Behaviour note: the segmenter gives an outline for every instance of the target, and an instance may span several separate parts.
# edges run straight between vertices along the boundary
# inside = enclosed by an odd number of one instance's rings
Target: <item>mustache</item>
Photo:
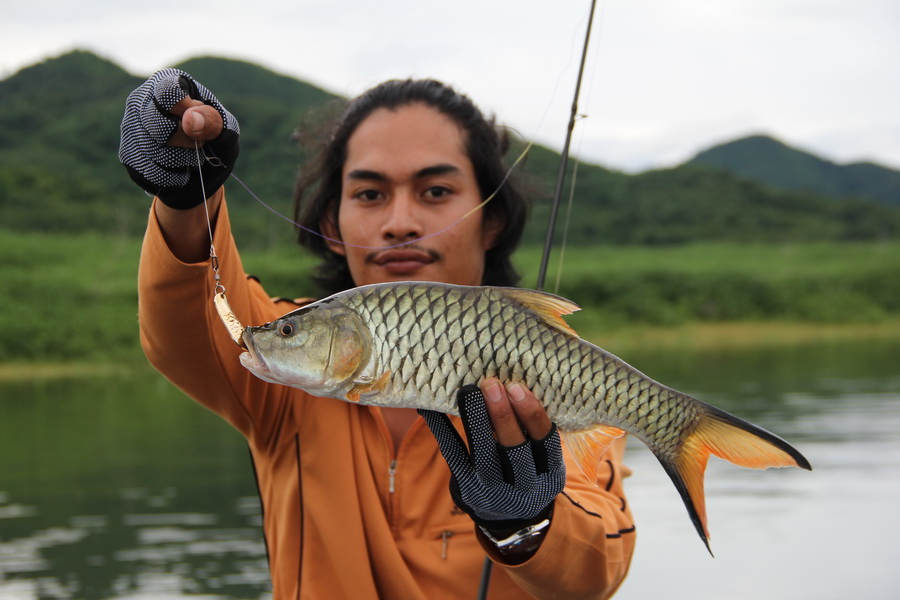
[[[412,242],[401,246],[393,246],[372,251],[366,254],[365,259],[366,263],[374,263],[386,254],[390,253],[409,252],[416,252],[427,255],[433,261],[439,261],[442,257],[441,253],[433,249],[424,246],[415,242]]]

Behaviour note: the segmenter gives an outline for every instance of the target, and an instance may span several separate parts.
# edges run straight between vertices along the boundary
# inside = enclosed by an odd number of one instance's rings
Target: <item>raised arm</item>
[[[181,70],[168,69],[158,72],[131,93],[126,103],[119,156],[132,179],[147,193],[156,196],[142,250],[138,284],[141,343],[148,360],[171,381],[196,400],[223,417],[247,436],[265,435],[274,403],[264,399],[263,384],[240,366],[236,358],[239,351],[215,313],[212,300],[216,284],[209,266],[210,242],[204,204],[206,196],[220,268],[221,283],[227,288],[229,302],[241,321],[249,324],[269,321],[280,313],[257,282],[247,280],[230,229],[223,186],[238,157],[238,122],[210,92]],[[198,169],[198,154],[203,165]]]
[[[165,69],[156,73],[129,95],[121,126],[121,139],[119,157],[131,177],[143,189],[161,200],[154,206],[160,228],[173,254],[185,263],[202,262],[209,254],[204,197],[208,198],[211,216],[215,217],[221,198],[221,187],[233,169],[239,153],[239,124],[209,90],[178,69]]]

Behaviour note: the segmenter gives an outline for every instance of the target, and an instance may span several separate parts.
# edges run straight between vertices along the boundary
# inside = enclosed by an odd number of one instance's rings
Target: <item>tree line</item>
[[[126,95],[144,80],[89,52],[75,51],[19,71],[0,83],[0,228],[21,231],[80,233],[93,232],[139,235],[146,224],[147,199],[130,181],[117,159],[119,127]],[[774,242],[890,240],[900,236],[900,206],[861,196],[835,197],[813,191],[791,191],[700,162],[631,175],[590,164],[578,164],[571,215],[562,214],[559,221],[568,223],[569,244],[665,245],[715,241]],[[313,150],[307,142],[314,139],[323,119],[335,113],[343,100],[321,89],[250,63],[209,57],[194,59],[179,65],[207,85],[242,122],[242,154],[235,172],[262,199],[284,215],[291,215],[291,199],[298,168]],[[516,174],[531,200],[532,217],[525,238],[526,244],[542,242],[559,158],[557,153],[536,145]],[[267,246],[292,239],[291,227],[256,203],[238,184],[229,182],[230,205],[237,235],[248,244]],[[524,143],[517,141],[510,152],[510,162]]]

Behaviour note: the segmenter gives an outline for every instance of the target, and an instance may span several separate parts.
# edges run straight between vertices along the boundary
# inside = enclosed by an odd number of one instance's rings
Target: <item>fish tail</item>
[[[808,470],[812,469],[807,459],[783,439],[763,429],[712,406],[704,405],[705,412],[693,430],[682,443],[673,460],[657,456],[681,495],[695,527],[711,555],[704,494],[704,475],[709,456],[713,455],[744,467],[759,469],[796,466]]]

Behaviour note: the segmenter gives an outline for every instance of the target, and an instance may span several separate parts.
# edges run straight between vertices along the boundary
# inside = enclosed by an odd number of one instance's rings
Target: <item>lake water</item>
[[[748,352],[643,354],[624,357],[653,377],[757,423],[792,441],[813,464],[814,471],[788,470],[750,471],[713,459],[707,477],[707,501],[714,558],[710,557],[691,525],[679,497],[654,457],[642,446],[634,443],[627,461],[635,473],[627,484],[638,527],[638,546],[630,574],[616,598],[817,600],[834,598],[895,599],[900,593],[898,537],[900,518],[900,343],[865,343]],[[269,597],[267,565],[260,527],[260,512],[244,440],[216,417],[192,403],[150,370],[111,374],[0,383],[0,600],[256,599]]]

